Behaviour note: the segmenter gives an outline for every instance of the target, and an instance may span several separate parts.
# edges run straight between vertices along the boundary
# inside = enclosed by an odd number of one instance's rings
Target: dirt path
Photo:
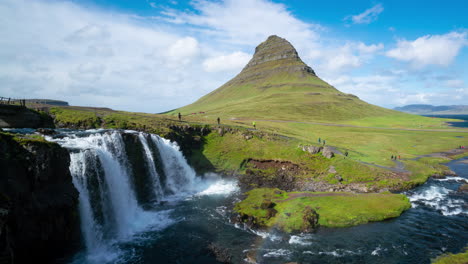
[[[316,194],[318,193],[311,193],[306,192],[302,193],[290,193],[288,198],[277,202],[285,202],[294,199],[304,197],[320,197],[339,196],[352,196],[355,194],[345,193],[322,193]]]
[[[451,132],[464,133],[468,133],[468,129],[462,130],[455,130],[433,129],[420,129],[400,128],[378,127],[372,127],[362,126],[352,125],[342,124],[330,123],[308,122],[302,122],[290,120],[279,120],[257,119],[250,119],[238,118],[234,118],[230,120],[249,121],[264,121],[268,122],[289,123],[307,124],[318,125],[327,126],[344,127],[365,128],[375,129],[388,130],[412,131],[438,132]]]

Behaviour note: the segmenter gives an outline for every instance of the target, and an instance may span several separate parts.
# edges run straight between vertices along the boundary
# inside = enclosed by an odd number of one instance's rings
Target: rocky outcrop
[[[331,148],[327,146],[325,146],[322,151],[322,155],[327,158],[329,159],[334,157],[335,155],[332,149],[333,148]]]
[[[15,105],[8,105],[0,104],[0,128],[33,128],[46,127],[53,128],[54,126],[53,120],[46,114],[42,114],[39,112],[21,106]]]
[[[321,147],[323,146],[319,146],[305,145],[307,146],[302,146],[302,150],[309,153],[314,154],[320,153],[325,157],[329,159],[334,157],[335,155],[335,149],[329,146]]]
[[[0,259],[5,263],[49,263],[58,257],[63,257],[79,246],[80,240],[79,217],[77,208],[78,202],[78,193],[73,184],[69,169],[70,161],[68,151],[56,144],[38,140],[28,139],[14,140],[12,136],[0,133]]]
[[[298,165],[288,161],[268,160],[263,160],[247,159],[242,166],[247,167],[245,174],[239,176],[239,185],[244,189],[248,189],[265,187],[278,188],[289,191],[297,189],[298,175],[302,175],[306,172]]]

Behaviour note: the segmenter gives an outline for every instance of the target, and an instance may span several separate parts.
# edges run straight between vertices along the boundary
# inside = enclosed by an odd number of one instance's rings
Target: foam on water
[[[467,208],[464,208],[466,202],[462,199],[455,198],[456,191],[447,188],[443,186],[436,185],[432,185],[415,192],[408,195],[413,207],[423,206],[434,209],[438,211],[442,214],[446,216],[456,215],[463,214],[468,214]],[[464,178],[461,179],[465,180]]]

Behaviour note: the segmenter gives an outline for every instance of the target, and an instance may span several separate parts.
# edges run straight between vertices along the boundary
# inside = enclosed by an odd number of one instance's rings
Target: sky
[[[343,92],[355,94],[367,102],[389,108],[410,104],[428,104],[439,105],[468,104],[468,1],[462,0],[363,1],[261,0],[196,0],[192,1],[170,0],[0,0],[0,96],[16,98],[42,98],[64,100],[73,105],[106,107],[121,110],[156,113],[173,109],[189,104],[225,83],[239,73],[252,56],[257,45],[273,34],[287,39],[296,47],[302,60],[314,69],[318,76]]]

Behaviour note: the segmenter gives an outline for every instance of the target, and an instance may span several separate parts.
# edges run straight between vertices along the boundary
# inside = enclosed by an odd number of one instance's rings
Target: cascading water
[[[138,203],[136,183],[132,179],[137,175],[132,175],[131,166],[143,166],[143,171],[151,182],[145,183],[151,185],[151,190],[157,202],[166,199],[186,195],[197,190],[197,180],[195,171],[188,165],[177,144],[155,135],[126,131],[125,134],[132,136],[134,140],[138,140],[142,147],[141,154],[144,159],[144,164],[131,164],[130,158],[125,151],[126,147],[121,131],[91,131],[78,133],[69,133],[64,136],[48,139],[56,142],[69,149],[71,159],[70,170],[73,178],[73,182],[79,193],[79,204],[83,235],[87,250],[85,262],[113,262],[117,256],[111,249],[116,242],[127,240],[137,233],[152,227],[165,227],[172,221],[167,217],[168,211],[146,210]]]

